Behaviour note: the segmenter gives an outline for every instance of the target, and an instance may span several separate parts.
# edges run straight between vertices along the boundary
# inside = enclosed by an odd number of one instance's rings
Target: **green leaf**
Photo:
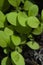
[[[16,23],[17,19],[16,21],[17,15],[17,13],[16,12],[12,12],[7,14],[7,19],[9,23],[15,26],[16,26]]]
[[[38,50],[40,47],[38,43],[34,41],[31,41],[27,42],[27,44],[31,49]]]
[[[27,15],[23,12],[19,12],[18,15],[18,21],[21,26],[26,26]]]
[[[42,32],[42,27],[40,25],[38,28],[34,29],[32,33],[35,35],[40,35]]]
[[[0,11],[1,9],[4,13],[7,9],[8,11],[9,5],[8,0],[0,0]]]
[[[14,64],[17,65],[25,65],[25,62],[23,56],[16,51],[15,51],[11,53],[11,58],[13,62],[11,63],[14,65]]]
[[[8,65],[6,64],[7,62],[8,57],[7,57],[3,58],[3,59],[1,63],[1,65]]]
[[[37,28],[39,26],[40,22],[36,17],[32,16],[30,17],[28,17],[27,24],[29,26],[32,28]]]
[[[24,4],[24,10],[28,11],[33,4],[33,3],[27,0],[26,0]]]
[[[22,52],[22,49],[19,47],[17,47],[14,49],[20,53]]]
[[[3,31],[0,31],[0,46],[2,47],[6,47],[7,46],[6,37]]]
[[[0,28],[3,28],[4,26],[5,20],[5,16],[0,10]]]
[[[18,44],[19,46],[21,42],[21,38],[18,36],[13,35],[12,34],[11,39],[14,45],[18,46]]]
[[[1,65],[9,65],[10,64],[11,65],[11,62],[9,58],[7,57],[3,58],[3,59],[1,63]]]
[[[43,23],[43,9],[41,13],[41,19]]]
[[[39,9],[37,5],[32,5],[29,10],[28,12],[28,16],[37,16],[38,15],[38,11]]]
[[[4,29],[4,33],[9,36],[13,35],[13,31],[7,27]]]
[[[19,25],[17,26],[16,27],[16,31],[21,34],[30,34],[30,33],[32,29],[31,28],[27,26],[28,27],[24,27]]]
[[[20,5],[21,0],[8,0],[8,1],[12,6],[17,7]]]

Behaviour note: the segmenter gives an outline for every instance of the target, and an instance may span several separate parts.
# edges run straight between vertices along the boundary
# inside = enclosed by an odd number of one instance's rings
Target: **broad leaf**
[[[37,5],[32,5],[29,10],[28,12],[28,16],[37,16],[38,15],[38,11],[39,9]]]
[[[17,7],[20,5],[21,0],[8,0],[8,1],[12,6]]]
[[[24,10],[28,11],[33,4],[33,3],[27,0],[26,0],[24,4]]]
[[[16,21],[17,15],[17,13],[16,12],[12,12],[8,14],[7,15],[7,19],[9,23],[15,26],[16,26],[16,23],[17,19]]]
[[[12,64],[19,65],[25,65],[25,62],[23,56],[16,51],[15,51],[11,53]]]
[[[0,28],[3,28],[4,26],[5,20],[5,16],[0,10]]]
[[[27,45],[32,49],[36,50],[40,48],[39,44],[37,42],[33,41],[29,41],[28,43],[27,41]]]
[[[30,17],[28,17],[27,24],[29,26],[32,28],[37,28],[39,26],[40,22],[36,17],[32,16]]]
[[[27,15],[23,12],[19,12],[18,15],[18,21],[21,26],[26,26]]]
[[[21,38],[18,36],[13,35],[12,34],[11,39],[14,45],[18,46],[18,44],[19,46],[21,42]]]

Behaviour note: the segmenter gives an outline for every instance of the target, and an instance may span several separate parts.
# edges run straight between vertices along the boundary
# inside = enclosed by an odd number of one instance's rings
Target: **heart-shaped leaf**
[[[13,35],[12,34],[11,39],[14,45],[18,46],[18,44],[19,46],[21,42],[21,38],[18,36]]]
[[[27,41],[27,45],[32,49],[36,50],[40,48],[39,44],[37,42],[33,41],[29,41],[28,43]]]
[[[28,17],[27,24],[29,26],[32,28],[37,28],[39,26],[40,22],[36,17],[32,16],[30,17]]]
[[[39,9],[37,5],[32,5],[29,10],[28,12],[28,16],[37,16],[38,15],[38,11]]]
[[[9,23],[15,26],[16,26],[16,22],[17,14],[16,12],[12,12],[8,14],[7,15],[7,19]]]
[[[23,56],[16,51],[15,51],[11,53],[11,58],[13,62],[12,63],[12,64],[19,65],[25,65],[24,59]]]
[[[3,28],[4,26],[5,20],[5,16],[0,10],[0,28]]]

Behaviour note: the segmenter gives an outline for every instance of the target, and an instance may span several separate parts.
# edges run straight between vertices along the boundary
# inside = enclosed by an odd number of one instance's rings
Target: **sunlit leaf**
[[[11,39],[13,43],[13,44],[17,46],[18,44],[19,46],[21,42],[21,38],[18,36],[13,35],[12,34]]]
[[[24,10],[26,10],[26,11],[30,9],[30,8],[33,4],[33,3],[27,0],[26,0],[24,4]]]
[[[21,26],[26,26],[27,15],[23,12],[19,12],[18,15],[18,21]]]
[[[7,19],[9,23],[15,26],[16,26],[16,23],[17,19],[16,21],[17,17],[17,13],[16,12],[12,12],[7,14]]]
[[[38,11],[39,9],[37,5],[32,5],[29,10],[28,12],[28,16],[37,16],[38,15]]]
[[[28,43],[27,41],[27,45],[32,49],[36,50],[40,48],[39,44],[37,42],[33,41],[29,41]]]
[[[5,20],[5,16],[0,10],[0,28],[3,28],[4,26]]]
[[[4,33],[9,36],[13,35],[13,31],[7,27],[4,29]]]
[[[40,22],[36,17],[32,16],[30,17],[28,17],[27,24],[29,26],[32,28],[37,28],[39,26]]]
[[[25,62],[23,56],[16,51],[15,51],[11,53],[11,58],[13,62],[12,63],[12,64],[21,65],[25,65]]]

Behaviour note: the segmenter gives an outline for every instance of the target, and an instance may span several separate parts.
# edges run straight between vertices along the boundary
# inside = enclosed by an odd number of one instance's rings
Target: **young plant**
[[[1,61],[1,65],[10,65],[8,64],[12,65],[10,64],[15,65],[25,65],[25,61],[23,55],[22,57],[22,53],[21,55],[23,48],[22,50],[23,45],[27,45],[29,47],[34,50],[36,50],[40,49],[40,45],[35,41],[33,35],[40,35],[43,31],[43,11],[42,9],[41,15],[42,16],[38,17],[39,14],[38,13],[39,9],[37,5],[32,3],[31,1],[25,0],[8,0],[5,2],[5,0],[1,0],[0,3],[1,3],[0,6],[0,47],[2,47],[5,54],[7,54],[7,57],[3,58],[2,63]],[[4,5],[6,4],[2,4],[7,2],[7,6]],[[3,6],[5,7],[4,10],[3,12],[3,7],[2,9]],[[27,37],[29,39],[27,42]]]

